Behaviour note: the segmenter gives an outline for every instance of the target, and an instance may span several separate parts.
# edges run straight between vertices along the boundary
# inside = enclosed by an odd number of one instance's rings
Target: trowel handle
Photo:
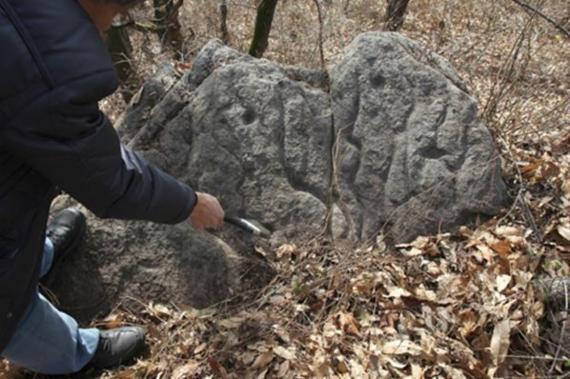
[[[243,218],[226,216],[223,220],[228,223],[236,226],[255,235],[259,235],[263,232],[256,226],[250,222]]]

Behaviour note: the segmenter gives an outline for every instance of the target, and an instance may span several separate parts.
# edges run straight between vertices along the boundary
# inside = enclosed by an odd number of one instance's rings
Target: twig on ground
[[[537,242],[542,243],[542,238],[533,215],[527,203],[524,195],[527,191],[522,173],[516,162],[516,160],[508,143],[500,133],[497,133],[497,138],[503,145],[515,169],[520,186],[516,197],[510,209],[499,221],[500,222],[512,214],[518,202],[523,209],[525,219],[532,230],[537,240]]]

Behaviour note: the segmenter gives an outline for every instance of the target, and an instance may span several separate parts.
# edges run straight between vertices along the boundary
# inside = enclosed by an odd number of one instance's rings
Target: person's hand
[[[213,196],[205,193],[197,192],[197,202],[188,220],[188,221],[196,230],[213,229],[218,229],[222,227],[224,223],[224,211],[218,200]]]

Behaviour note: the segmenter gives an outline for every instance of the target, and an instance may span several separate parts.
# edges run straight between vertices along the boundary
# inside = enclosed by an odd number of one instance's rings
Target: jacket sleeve
[[[136,219],[175,224],[188,218],[197,200],[196,195],[192,189],[147,162],[135,152],[122,145],[116,132],[110,122],[99,109],[97,101],[113,91],[100,85],[114,80],[114,72],[102,72],[55,89],[24,111],[22,115],[1,130],[3,142],[10,151],[99,216],[105,218]]]

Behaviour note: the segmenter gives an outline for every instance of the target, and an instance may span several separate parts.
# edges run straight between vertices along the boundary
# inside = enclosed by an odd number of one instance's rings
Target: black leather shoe
[[[54,259],[50,273],[67,257],[78,248],[85,234],[86,226],[86,217],[82,212],[75,208],[67,208],[57,214],[48,225],[46,234],[53,244],[54,248]]]
[[[139,327],[125,327],[109,330],[101,331],[100,338],[97,351],[87,367],[98,369],[108,369],[120,366],[131,362],[141,354],[145,346],[145,334],[143,329]]]

